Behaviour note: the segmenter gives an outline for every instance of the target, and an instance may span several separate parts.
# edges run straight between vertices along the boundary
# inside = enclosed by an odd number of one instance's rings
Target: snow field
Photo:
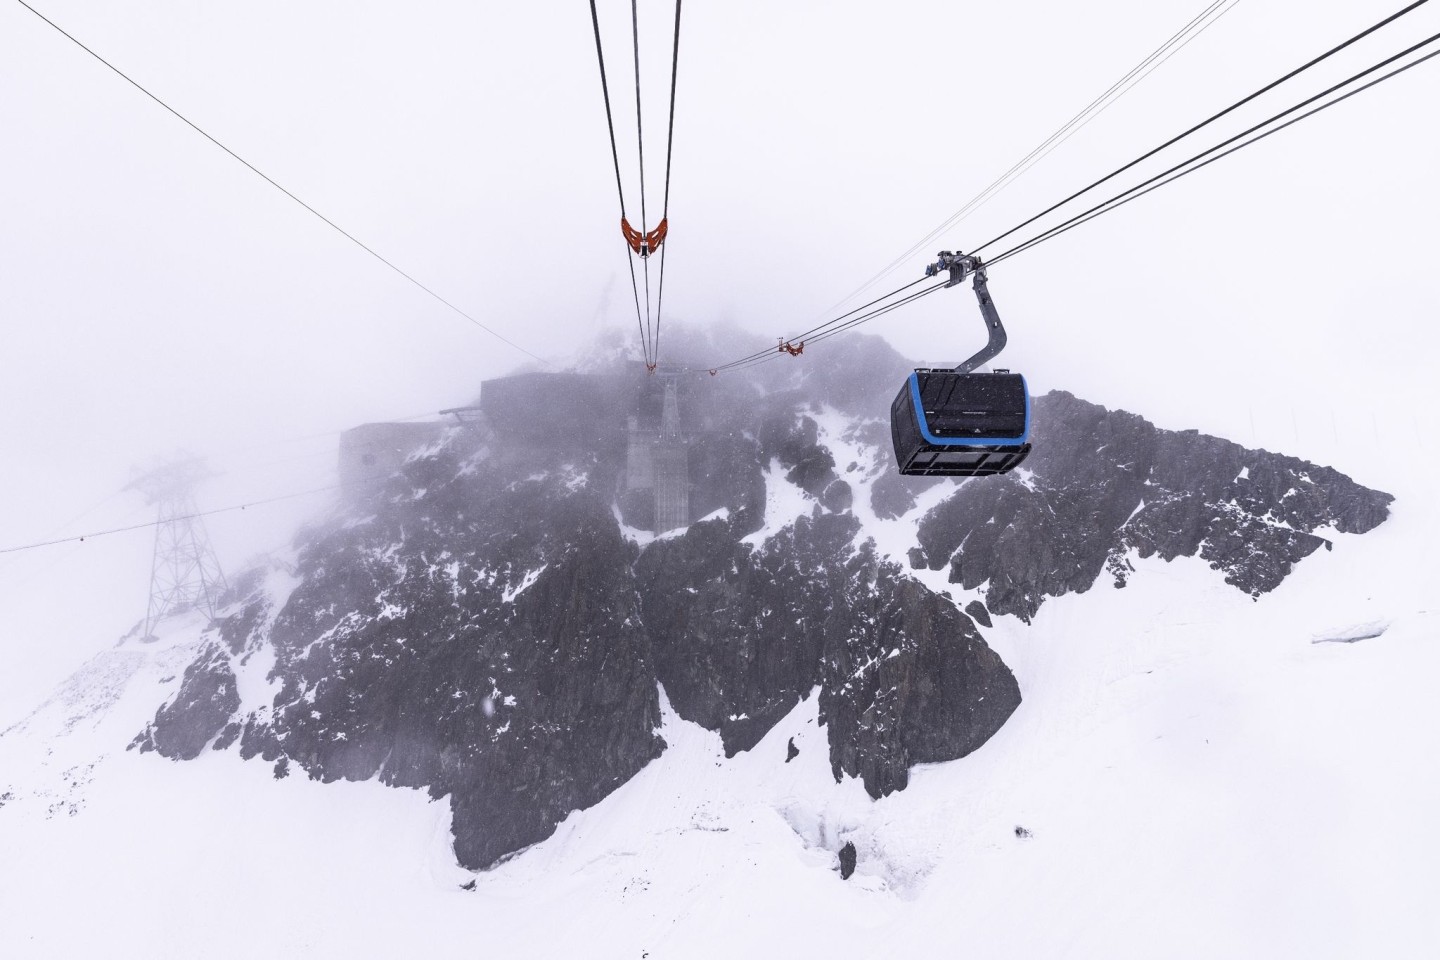
[[[1440,937],[1432,905],[1440,846],[1440,774],[1434,757],[1440,648],[1434,573],[1422,563],[1440,532],[1431,502],[1412,484],[1384,526],[1305,559],[1279,589],[1254,603],[1195,559],[1137,561],[1128,585],[1048,600],[1030,627],[1005,616],[983,635],[1017,674],[1025,701],[997,735],[969,758],[914,769],[909,789],[873,803],[855,781],[833,782],[814,695],[800,704],[752,751],[725,760],[719,737],[664,711],[665,754],[595,807],[572,814],[551,837],[482,875],[458,869],[449,848],[447,803],[372,783],[317,784],[226,753],[180,764],[122,749],[172,688],[195,627],[180,625],[158,644],[103,653],[30,719],[0,736],[0,903],[0,952],[6,957],[464,956],[638,958],[905,956],[1430,958]],[[895,522],[868,517],[868,490],[844,471],[843,436],[820,416],[867,533],[899,543],[926,506]],[[811,507],[778,489],[766,530]],[[858,847],[857,874],[841,882],[835,853],[846,840]],[[264,694],[247,675],[241,693]],[[783,762],[792,736],[800,755]]]

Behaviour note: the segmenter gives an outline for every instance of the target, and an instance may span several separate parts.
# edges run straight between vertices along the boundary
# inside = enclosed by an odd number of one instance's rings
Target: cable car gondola
[[[1029,393],[1023,376],[1003,369],[987,373],[972,372],[1002,351],[1008,338],[988,292],[985,270],[977,257],[942,251],[938,262],[927,267],[927,277],[948,270],[951,278],[945,287],[955,286],[973,274],[973,287],[990,337],[985,347],[954,369],[919,368],[910,374],[891,405],[892,437],[899,472],[903,475],[972,477],[1004,473],[1020,465],[1030,452],[1029,434],[1031,425]]]

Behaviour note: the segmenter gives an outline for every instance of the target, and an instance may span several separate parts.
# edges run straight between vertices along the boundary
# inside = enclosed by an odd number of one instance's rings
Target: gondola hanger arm
[[[967,276],[973,276],[973,287],[988,334],[987,345],[954,369],[959,373],[969,373],[998,355],[1006,346],[1008,338],[1002,322],[988,290],[988,282],[983,262],[977,256],[941,250],[938,261],[927,266],[925,273],[928,278],[948,271],[950,278],[944,285],[947,289],[962,283]]]

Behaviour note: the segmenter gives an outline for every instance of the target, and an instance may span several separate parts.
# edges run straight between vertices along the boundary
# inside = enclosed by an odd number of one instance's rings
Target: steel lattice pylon
[[[199,458],[186,456],[172,461],[145,473],[125,488],[140,491],[158,510],[153,554],[150,593],[141,640],[153,640],[152,630],[162,620],[171,615],[193,609],[202,610],[213,619],[219,599],[227,585],[194,502],[193,492],[196,485],[211,474]]]

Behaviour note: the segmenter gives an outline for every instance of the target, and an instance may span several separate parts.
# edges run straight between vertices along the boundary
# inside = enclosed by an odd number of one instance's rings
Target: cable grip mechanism
[[[938,261],[926,266],[925,277],[935,276],[948,271],[950,279],[943,285],[947,288],[958,285],[968,276],[974,276],[973,287],[988,334],[988,340],[986,346],[955,368],[956,373],[969,373],[998,355],[1004,348],[1008,339],[998,312],[988,291],[988,282],[983,263],[977,256],[948,251],[940,251]]]

